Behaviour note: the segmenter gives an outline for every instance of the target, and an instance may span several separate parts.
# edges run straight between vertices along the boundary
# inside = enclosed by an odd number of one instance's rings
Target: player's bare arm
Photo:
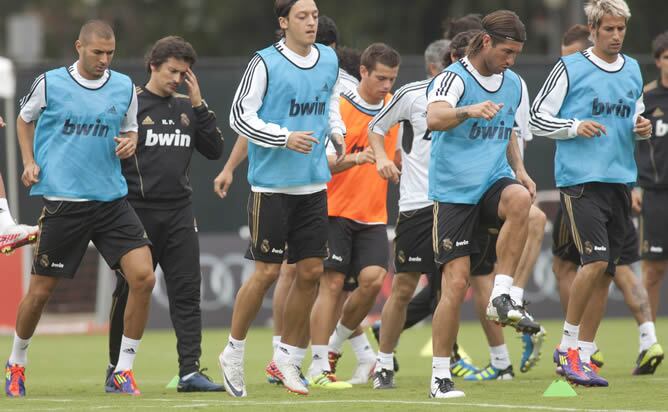
[[[137,148],[138,136],[137,132],[130,131],[128,132],[122,133],[117,137],[114,138],[114,140],[117,144],[116,151],[116,156],[123,160],[133,156]]]
[[[528,174],[524,166],[523,161],[519,147],[518,139],[516,134],[513,130],[507,149],[507,155],[508,163],[516,174],[516,178],[521,184],[527,188],[533,200],[535,200],[536,192],[536,185],[535,183]]]
[[[248,141],[246,137],[239,135],[237,139],[230,155],[224,167],[214,180],[214,192],[222,199],[226,197],[229,189],[233,181],[234,172],[238,166],[248,156]]]
[[[36,163],[34,157],[33,144],[34,140],[35,126],[34,122],[29,123],[24,121],[21,116],[18,116],[17,121],[17,133],[24,169],[21,179],[25,187],[29,187],[39,181],[40,168]]]
[[[334,174],[340,173],[353,167],[368,164],[372,164],[376,162],[376,158],[374,152],[370,146],[360,152],[344,154],[342,161],[337,161],[337,157],[334,155],[327,155],[328,162],[331,173]]]
[[[369,144],[375,154],[376,168],[381,177],[395,183],[399,183],[399,177],[401,173],[393,161],[391,161],[388,157],[384,147],[384,137],[370,130],[368,136]]]
[[[635,124],[634,133],[644,139],[649,139],[652,135],[652,124],[650,120],[642,116],[638,116]]]
[[[432,102],[427,109],[427,122],[429,130],[448,130],[453,128],[470,118],[481,118],[486,120],[490,120],[496,116],[503,106],[503,103],[497,104],[488,100],[474,105],[453,108],[449,103],[442,101]]]
[[[201,106],[203,101],[200,89],[197,78],[190,67],[185,74],[184,80],[187,86],[188,94],[191,101],[192,107],[197,107]]]

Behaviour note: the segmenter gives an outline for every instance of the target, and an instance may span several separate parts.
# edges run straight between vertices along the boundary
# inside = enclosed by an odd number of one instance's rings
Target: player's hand
[[[376,168],[380,176],[385,179],[391,181],[395,184],[399,182],[400,173],[401,173],[393,161],[390,160],[386,157],[381,159],[377,159],[376,164]]]
[[[313,144],[318,144],[319,142],[316,138],[312,136],[314,132],[312,131],[299,131],[297,132],[292,132],[288,137],[287,143],[286,147],[291,150],[301,153],[305,154],[309,154],[311,152]]]
[[[631,195],[632,211],[637,214],[640,214],[642,209],[642,193],[638,190],[631,190]]]
[[[34,184],[39,182],[40,167],[36,163],[32,162],[25,166],[21,179],[24,186],[29,187]]]
[[[536,185],[532,178],[524,171],[520,172],[516,173],[516,178],[529,192],[531,196],[532,202],[536,199]]]
[[[0,117],[0,128],[4,128],[6,125],[1,115]]]
[[[331,140],[335,148],[336,152],[336,159],[335,164],[339,164],[344,159],[346,152],[346,146],[344,137],[337,133],[331,135]]]
[[[374,164],[376,162],[375,155],[371,147],[367,146],[364,151],[356,153],[355,158],[354,158],[356,165],[370,164]]]
[[[214,180],[214,191],[222,200],[227,196],[229,188],[233,181],[233,172],[228,171],[224,168]]]
[[[128,137],[115,137],[114,140],[117,144],[116,151],[116,156],[121,159],[126,159],[130,157],[135,154],[136,149],[137,145],[137,139],[136,135]]]
[[[202,98],[200,89],[197,78],[190,67],[185,74],[185,78],[184,80],[186,84],[192,107],[199,107],[202,103]]]
[[[644,116],[639,116],[637,119],[634,130],[636,134],[644,138],[649,138],[652,134],[652,124],[650,120],[643,117]]]
[[[497,104],[489,100],[484,102],[469,106],[467,110],[470,118],[482,118],[486,120],[490,120],[504,107],[503,103]]]
[[[582,121],[578,127],[577,131],[577,135],[588,138],[599,137],[606,134],[606,130],[605,126],[597,122],[593,121]]]

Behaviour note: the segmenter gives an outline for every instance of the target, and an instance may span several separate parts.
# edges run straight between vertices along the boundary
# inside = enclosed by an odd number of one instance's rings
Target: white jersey
[[[397,142],[406,142],[398,145],[401,150],[402,168],[400,183],[400,193],[399,208],[401,212],[414,210],[430,206],[434,203],[428,198],[428,175],[431,145],[431,132],[427,129],[426,114],[427,101],[426,92],[430,79],[407,84],[400,88],[393,96],[385,108],[379,112],[369,124],[369,129],[375,133],[384,136],[395,124],[402,122],[404,128]]]
[[[339,73],[337,85],[339,86],[339,94],[342,95],[347,93],[356,91],[359,85],[359,80],[347,72],[343,69],[339,68]]]

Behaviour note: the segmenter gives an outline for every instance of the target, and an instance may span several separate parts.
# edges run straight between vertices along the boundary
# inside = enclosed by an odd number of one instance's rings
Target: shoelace
[[[203,368],[199,370],[198,373],[208,380],[208,381],[213,382],[212,378],[206,374],[204,372],[208,370],[208,368]]]
[[[19,377],[25,382],[25,368],[16,364],[9,367],[11,379],[10,386],[10,390],[13,392],[19,390]]]
[[[446,378],[441,378],[435,377],[435,381],[439,388],[439,391],[444,393],[450,391],[454,386],[454,384],[450,379]]]
[[[571,349],[569,349],[567,353],[567,357],[569,365],[575,372],[582,373],[582,371],[580,359],[578,351]]]

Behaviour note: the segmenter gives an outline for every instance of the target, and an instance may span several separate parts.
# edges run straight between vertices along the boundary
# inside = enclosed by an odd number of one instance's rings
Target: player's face
[[[151,65],[151,74],[150,83],[156,88],[159,95],[166,96],[173,94],[184,81],[186,73],[190,67],[190,64],[183,60],[171,57],[159,66]]]
[[[279,18],[280,27],[286,32],[286,37],[300,45],[310,45],[315,43],[317,32],[319,12],[314,0],[299,0],[293,5],[287,18]]]
[[[668,50],[665,50],[659,57],[656,61],[656,65],[659,70],[662,77],[668,76]]]
[[[109,67],[113,58],[115,50],[115,38],[105,39],[93,34],[83,41],[77,40],[75,46],[76,46],[83,71],[82,77],[95,79],[100,78]]]
[[[561,50],[561,54],[562,56],[566,56],[583,50],[587,48],[587,46],[585,43],[576,41],[576,42],[572,43],[571,45],[567,46],[562,45]]]
[[[396,80],[398,74],[399,66],[393,68],[380,63],[376,63],[374,70],[369,72],[365,66],[361,66],[360,70],[361,78],[361,86],[364,87],[368,95],[377,101],[382,101],[391,90]]]
[[[621,52],[622,47],[626,32],[626,19],[623,17],[619,17],[606,14],[601,18],[599,27],[592,31],[592,37],[594,41],[594,47],[599,51],[606,55],[613,56]]]
[[[513,66],[517,57],[521,52],[523,48],[523,43],[510,40],[497,41],[494,45],[490,37],[489,43],[485,42],[485,60],[487,68],[492,74],[498,74]]]

